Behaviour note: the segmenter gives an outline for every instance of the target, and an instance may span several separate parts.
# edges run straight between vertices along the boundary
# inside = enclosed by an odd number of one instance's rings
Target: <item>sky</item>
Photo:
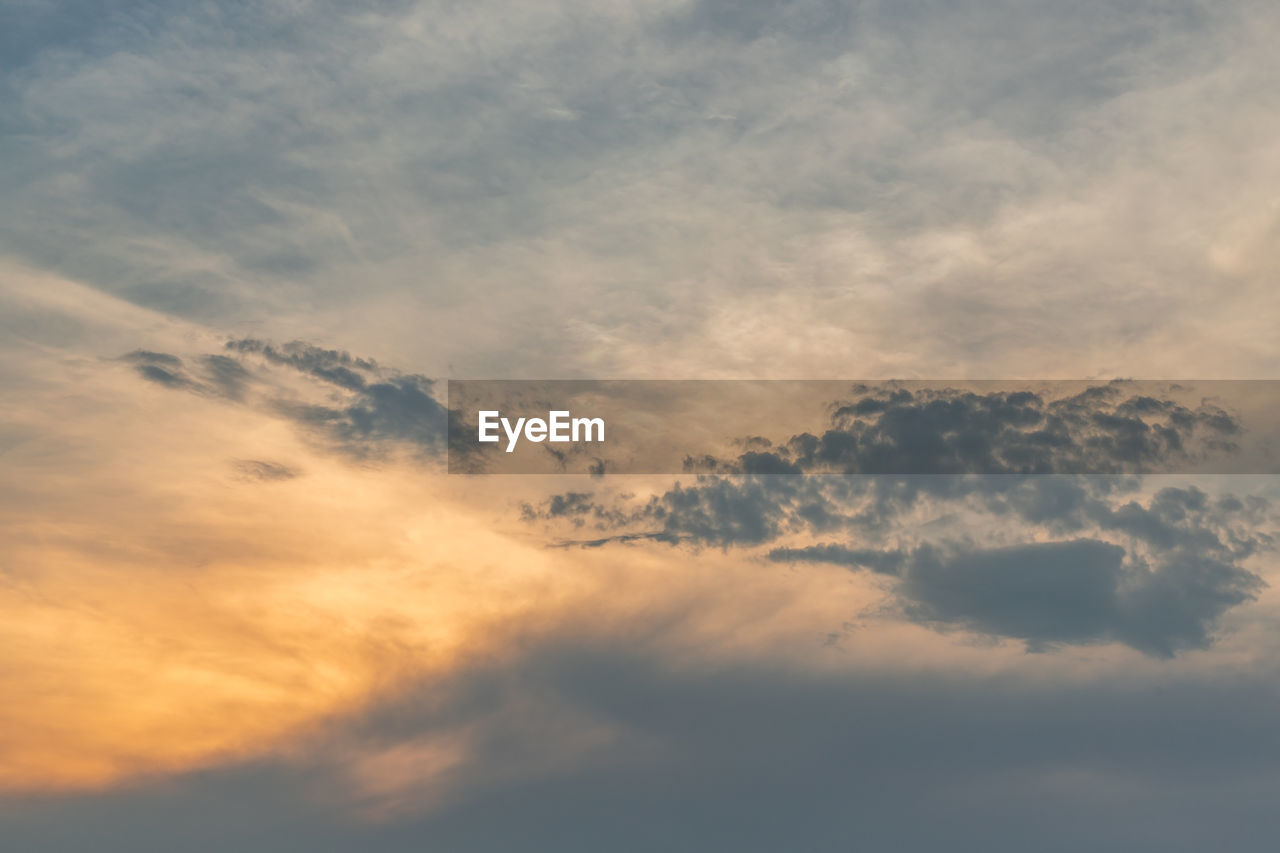
[[[11,0],[0,6],[0,742],[0,848],[22,851],[549,850],[1272,851],[1277,831],[1280,616],[1276,467],[1214,475],[1190,463],[1201,450],[1275,458],[1255,412],[1206,391],[1205,380],[1279,379],[1280,243],[1280,9],[1263,2],[729,2],[722,0],[451,2]],[[812,416],[788,409],[727,418],[704,473],[449,475],[448,379],[836,380],[843,390]],[[960,382],[1044,380],[1032,394]]]

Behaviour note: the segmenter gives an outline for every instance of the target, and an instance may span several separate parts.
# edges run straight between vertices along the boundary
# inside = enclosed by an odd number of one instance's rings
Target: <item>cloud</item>
[[[1111,478],[1025,477],[939,478],[705,477],[688,487],[678,485],[627,514],[614,508],[597,510],[591,497],[581,494],[573,502],[577,516],[597,519],[597,527],[621,526],[626,531],[581,542],[596,547],[623,539],[740,549],[843,532],[858,544],[830,543],[774,546],[767,555],[772,561],[828,563],[887,576],[904,617],[927,625],[963,627],[981,634],[1021,639],[1036,651],[1062,644],[1124,643],[1159,658],[1210,645],[1217,620],[1230,608],[1254,600],[1265,584],[1242,564],[1256,553],[1275,549],[1274,518],[1269,502],[1257,496],[1212,498],[1198,488],[1164,487],[1143,504]],[[643,533],[644,524],[660,523],[660,532]],[[996,546],[979,544],[1011,539],[1022,543]]]
[[[233,400],[241,400],[252,380],[252,374],[237,361],[224,355],[213,354],[202,357],[208,380],[221,395]]]
[[[15,278],[5,262],[0,594],[3,671],[22,701],[0,705],[4,785],[123,785],[98,796],[3,799],[4,844],[21,849],[697,849],[1268,850],[1275,845],[1275,625],[1256,580],[1269,556],[1272,509],[1244,483],[1065,477],[719,477],[627,485],[592,481],[590,496],[548,505],[545,482],[430,482],[420,468],[345,464],[403,450],[418,463],[444,441],[433,376],[799,377],[954,376],[1274,376],[1280,119],[1272,107],[1280,16],[1267,3],[1121,3],[1083,13],[1067,4],[750,2],[331,3],[282,0],[172,4],[19,1],[0,5],[0,253],[42,273]],[[1169,411],[1142,408],[1069,424],[1063,452],[1009,420],[1006,448],[975,449],[946,434],[912,458],[965,471],[988,451],[1008,471],[1189,450],[1228,435],[1206,410],[1185,433]],[[833,428],[832,465],[892,459],[878,414]],[[776,548],[871,570],[788,570],[764,560]],[[218,349],[224,331],[235,339],[333,341],[337,348]],[[793,471],[808,457],[776,442],[741,466]],[[307,472],[250,488],[234,459]],[[495,530],[522,501],[546,531]],[[919,624],[1017,640],[976,648]],[[1001,602],[1016,597],[1046,620],[1039,634]],[[812,609],[773,622],[788,590]],[[291,756],[283,742],[320,727],[325,735]],[[558,646],[528,636],[552,621],[564,629]],[[791,660],[772,657],[797,635],[813,641]],[[897,615],[865,616],[882,589]],[[363,809],[392,816],[373,827],[350,820]],[[943,400],[976,424],[983,407]],[[572,535],[599,548],[547,549]],[[1058,653],[1021,656],[1024,642]]]
[[[890,375],[1268,375],[1265,318],[1274,316],[1275,212],[1265,188],[1274,184],[1276,116],[1261,106],[1275,76],[1275,12],[1252,3],[1177,4],[1157,12],[1138,2],[1075,16],[1044,0],[1009,8],[981,4],[781,3],[534,4],[513,15],[508,3],[379,5],[263,3],[168,6],[20,3],[5,12],[4,160],[11,174],[1,209],[4,253],[160,310],[249,333],[263,323],[285,338],[334,339],[353,349],[401,358],[429,375],[789,376]]]
[[[515,658],[416,685],[366,711],[329,721],[316,748],[95,797],[30,802],[5,817],[9,839],[55,851],[82,849],[89,840],[106,850],[162,851],[181,836],[195,852],[265,844],[279,850],[400,850],[417,847],[494,851],[691,850],[820,849],[832,841],[879,849],[1024,851],[1029,837],[1047,851],[1198,851],[1219,841],[1239,850],[1267,850],[1273,825],[1272,794],[1280,769],[1267,743],[1278,711],[1272,666],[1246,672],[1177,671],[1048,678],[1042,673],[968,675],[944,668],[837,668],[834,672],[751,662],[691,667],[668,659],[647,643],[567,634],[535,644]],[[425,772],[367,780],[364,760],[418,757]],[[392,803],[400,809],[378,823],[352,820],[341,804],[352,800],[366,808]],[[426,747],[437,744],[437,759],[467,731],[462,760],[430,762]],[[451,780],[450,796],[440,797],[442,776]]]
[[[288,367],[349,393],[343,403],[336,405],[304,403],[279,398],[274,404],[277,411],[303,425],[321,431],[350,453],[361,455],[371,452],[384,442],[398,442],[417,447],[421,452],[434,453],[443,450],[449,418],[446,408],[432,396],[434,381],[418,374],[396,374],[384,370],[371,360],[353,357],[345,352],[321,348],[295,341],[280,348],[252,339],[228,341],[227,351],[261,356],[269,363]]]
[[[855,570],[869,570],[881,574],[900,575],[907,557],[900,551],[886,551],[862,548],[854,548],[833,544],[822,544],[799,547],[776,547],[767,554],[770,560],[783,563],[800,562],[827,563]]]
[[[1230,608],[1255,599],[1265,585],[1256,574],[1191,548],[1159,553],[1153,566],[1131,558],[1124,547],[1102,540],[1084,538],[995,548],[921,546],[909,554],[826,545],[773,549],[768,556],[772,561],[829,563],[889,575],[898,580],[894,592],[907,618],[924,624],[966,628],[977,633],[1023,640],[1031,651],[1043,651],[1056,645],[1120,642],[1157,657],[1171,657],[1180,650],[1208,648],[1215,621]]]
[[[1169,530],[1169,522],[1206,509],[1186,493],[1174,492],[1149,511],[1133,504],[1114,511],[1108,501],[1113,493],[1136,488],[1141,479],[1124,475],[1143,470],[1168,471],[1213,452],[1231,452],[1243,428],[1236,416],[1206,401],[1193,408],[1168,398],[1133,392],[1118,381],[1051,398],[1028,391],[974,392],[943,388],[855,385],[855,398],[831,403],[830,426],[819,434],[804,431],[778,443],[757,435],[741,441],[745,451],[731,458],[688,457],[685,467],[700,474],[692,485],[677,484],[638,507],[599,502],[589,491],[560,495],[524,510],[527,519],[571,517],[579,527],[589,518],[598,530],[655,522],[672,538],[719,546],[760,544],[793,530],[857,529],[862,535],[879,535],[924,498],[956,502],[979,501],[988,512],[1014,515],[1031,524],[1051,524],[1057,530],[1078,530],[1094,523],[1149,539]]]
[[[406,446],[427,457],[443,452],[450,414],[433,396],[435,381],[424,376],[385,370],[374,361],[296,341],[279,346],[255,339],[233,339],[225,343],[224,352],[199,356],[194,361],[198,368],[190,371],[180,356],[139,350],[124,356],[144,379],[170,388],[191,391],[267,410],[290,421],[350,455],[362,457],[375,456],[391,443]],[[286,377],[297,373],[312,383],[300,389]]]
[[[136,350],[122,356],[122,360],[132,364],[138,375],[147,380],[169,388],[186,390],[205,395],[239,400],[252,378],[250,373],[237,362],[222,356],[210,355],[197,357],[194,361],[197,366],[193,371],[181,357],[172,354],[143,350]]]
[[[261,460],[237,460],[232,465],[245,480],[264,482],[276,482],[292,479],[300,475],[297,470],[283,464]]]
[[[972,391],[856,385],[853,399],[831,403],[831,426],[819,434],[803,432],[779,444],[758,436],[743,441],[737,458],[692,460],[693,465],[724,473],[676,484],[643,502],[598,500],[592,491],[570,491],[522,507],[521,518],[601,534],[562,540],[559,545],[595,548],[624,543],[748,549],[771,545],[770,561],[835,564],[887,577],[900,617],[925,625],[1023,641],[1035,652],[1067,645],[1124,644],[1157,658],[1208,647],[1224,612],[1255,599],[1265,583],[1242,562],[1274,546],[1269,503],[1255,496],[1210,495],[1193,486],[1160,488],[1144,502],[1133,497],[1143,481],[1136,477],[1061,475],[1082,470],[1111,475],[1136,468],[1164,468],[1210,450],[1230,449],[1243,427],[1228,411],[1205,402],[1193,407],[1115,382],[1053,398],[1028,391]],[[238,359],[253,356],[336,388],[352,400],[343,406],[275,401],[270,406],[298,424],[322,431],[350,453],[360,455],[391,439],[436,448],[445,413],[422,377],[390,376],[372,360],[296,342],[280,347],[249,338],[226,344]],[[176,356],[138,351],[130,356],[146,378],[171,387],[194,387]],[[833,535],[856,535],[858,542],[778,545],[779,540]],[[935,530],[917,523],[921,509],[944,520]],[[238,382],[250,373],[227,356]],[[945,523],[948,513],[966,514],[964,524]]]
[[[378,365],[372,360],[353,357],[347,352],[323,348],[295,341],[278,348],[269,343],[252,339],[228,341],[226,348],[232,352],[259,354],[273,364],[286,365],[309,375],[351,391],[364,391],[367,385],[366,374],[377,374]]]
[[[688,459],[689,470],[749,474],[793,474],[813,472],[856,474],[1114,474],[1163,468],[1195,459],[1211,451],[1232,451],[1243,427],[1235,417],[1218,406],[1204,402],[1193,408],[1172,400],[1138,392],[1118,380],[1054,399],[1027,390],[978,393],[948,388],[919,388],[855,385],[855,400],[832,403],[831,426],[819,435],[803,432],[768,450],[747,450],[735,460]]]
[[[819,438],[805,432],[778,448],[757,437],[734,463],[710,462],[720,470],[749,470],[762,455],[784,461],[788,472],[819,471],[812,476],[701,476],[692,485],[677,484],[637,505],[598,500],[592,492],[575,490],[522,506],[521,518],[601,532],[558,543],[590,548],[646,542],[734,549],[773,545],[783,538],[858,535],[859,546],[828,543],[773,547],[771,561],[832,563],[891,576],[903,617],[919,623],[1023,640],[1032,649],[1119,642],[1159,658],[1209,646],[1219,618],[1229,609],[1255,599],[1264,583],[1241,563],[1274,545],[1269,504],[1259,497],[1210,496],[1196,487],[1160,489],[1144,503],[1133,498],[1141,478],[1048,476],[1048,472],[1086,463],[1111,472],[1135,454],[1155,467],[1182,456],[1207,432],[1210,444],[1240,433],[1238,422],[1220,408],[1203,404],[1195,409],[1146,395],[1127,395],[1114,383],[1052,400],[1027,392],[972,392],[860,388],[857,400],[832,404],[832,427]],[[389,441],[438,450],[448,414],[430,395],[430,379],[390,373],[371,360],[298,342],[278,346],[248,338],[227,343],[227,351],[305,376],[344,398],[342,405],[301,402],[273,392],[263,407],[323,436],[347,454],[365,457]],[[140,351],[128,356],[140,369],[164,371],[164,380],[142,374],[169,387],[197,387],[176,356]],[[952,476],[830,476],[832,468],[850,473],[879,468],[889,459],[893,468],[937,467]],[[228,356],[217,375],[234,375],[238,394],[251,372]],[[241,472],[264,480],[289,475],[255,462]],[[1025,544],[981,544],[1020,535]],[[945,522],[954,513],[968,513],[963,524]],[[921,510],[942,518],[920,525]]]
[[[695,466],[725,472],[674,485],[641,501],[583,491],[559,495],[522,511],[526,521],[563,522],[601,535],[567,540],[591,547],[646,541],[688,546],[747,550],[767,546],[772,561],[826,563],[884,576],[901,617],[922,624],[1024,641],[1032,651],[1062,646],[1121,643],[1158,658],[1207,647],[1224,612],[1255,599],[1265,584],[1244,562],[1276,545],[1271,504],[1260,496],[1211,495],[1194,486],[1165,486],[1142,498],[1143,477],[1116,475],[1138,461],[1157,470],[1193,454],[1196,446],[1222,448],[1242,431],[1238,420],[1216,405],[1188,407],[1170,399],[1128,392],[1121,382],[1049,399],[1028,391],[978,393],[949,390],[858,387],[854,400],[832,403],[832,426],[820,435],[801,433],[780,445],[754,438],[735,459],[695,459]],[[1082,469],[1101,471],[1108,476],[1057,473]],[[891,476],[883,472],[928,471],[929,475]],[[833,533],[850,537],[848,542],[830,542]]]
[[[194,388],[198,387],[184,372],[182,359],[169,354],[138,350],[125,356],[126,360],[133,362],[138,374],[149,381],[172,388]]]

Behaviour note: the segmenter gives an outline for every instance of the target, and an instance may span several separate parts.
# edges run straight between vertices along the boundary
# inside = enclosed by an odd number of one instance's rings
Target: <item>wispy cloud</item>
[[[377,355],[407,357],[428,374],[502,375],[801,376],[952,375],[1270,375],[1263,318],[1275,315],[1272,249],[1275,115],[1264,106],[1275,72],[1275,15],[1255,4],[1121,4],[1080,16],[1046,2],[1010,8],[979,4],[579,4],[385,4],[372,7],[264,2],[200,7],[119,6],[72,23],[54,6],[14,5],[6,32],[45,33],[46,45],[15,52],[5,102],[6,252],[157,308],[224,324],[272,322],[272,337],[333,340]]]

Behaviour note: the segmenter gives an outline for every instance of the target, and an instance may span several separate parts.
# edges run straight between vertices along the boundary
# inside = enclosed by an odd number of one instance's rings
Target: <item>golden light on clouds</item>
[[[1114,643],[1050,656],[1027,655],[1022,644],[904,620],[886,578],[831,565],[770,563],[761,547],[674,546],[665,542],[558,548],[596,534],[547,517],[521,520],[521,507],[567,490],[591,488],[605,505],[639,507],[672,487],[670,478],[470,477],[445,475],[439,458],[393,442],[364,456],[311,429],[286,406],[340,401],[339,392],[261,361],[244,397],[189,383],[184,373],[146,375],[143,369],[181,352],[192,369],[224,342],[205,331],[103,298],[81,302],[76,284],[44,278],[41,295],[10,299],[9,306],[37,317],[45,340],[72,326],[90,342],[70,353],[34,336],[11,348],[5,365],[26,377],[22,403],[3,412],[0,470],[7,487],[0,499],[0,677],[6,695],[22,699],[0,704],[0,790],[15,794],[99,790],[257,759],[323,764],[330,771],[319,795],[337,800],[344,811],[375,822],[442,807],[479,787],[548,778],[597,761],[642,762],[671,756],[672,746],[574,698],[520,683],[484,714],[434,719],[433,693],[443,697],[473,673],[545,648],[621,649],[642,653],[693,682],[720,667],[749,666],[841,681],[850,675],[970,679],[1058,685],[1116,675],[1133,684],[1160,671],[1254,666],[1270,635],[1259,612],[1274,612],[1270,592],[1208,659],[1191,653],[1169,664]],[[987,530],[993,521],[982,505],[923,502],[897,510],[899,523],[918,531],[945,523],[1003,545],[1052,539],[1047,530]],[[354,735],[348,725],[410,694],[429,697],[414,707],[419,727],[392,738]],[[495,734],[512,733],[525,746],[515,761],[493,761],[487,751]],[[125,358],[124,340],[155,349],[150,361]],[[811,532],[777,539],[797,547],[813,540]]]
[[[6,485],[0,522],[0,671],[9,700],[0,707],[0,786],[11,790],[100,785],[124,776],[187,768],[259,751],[308,722],[358,706],[407,668],[419,673],[448,666],[457,654],[480,651],[493,625],[550,596],[545,583],[551,554],[516,545],[452,504],[421,466],[360,466],[317,453],[280,421],[231,405],[142,383],[122,364],[91,357],[55,360],[36,349],[20,352],[29,365],[39,361],[39,387],[21,408],[6,411],[7,446],[0,460]],[[274,460],[267,469],[244,460]]]
[[[5,493],[0,528],[5,553],[0,580],[0,666],[6,694],[23,700],[0,705],[0,790],[21,791],[91,788],[283,751],[330,719],[354,712],[405,684],[455,672],[469,661],[518,651],[518,636],[573,625],[587,634],[635,630],[641,643],[661,640],[694,655],[715,648],[768,650],[795,581],[784,576],[745,584],[725,597],[721,571],[736,560],[712,554],[691,570],[656,554],[625,549],[622,554],[556,549],[510,523],[520,487],[536,496],[546,489],[531,480],[504,485],[446,477],[434,466],[412,457],[360,461],[325,452],[283,419],[219,399],[143,381],[120,360],[86,354],[67,360],[33,347],[18,352],[37,380],[22,408],[6,411]],[[464,760],[468,735],[463,731],[346,757],[352,784],[375,802],[373,813],[393,807],[399,779],[440,773]],[[610,738],[607,724],[556,727],[558,747],[567,756]],[[137,313],[115,315],[88,307],[83,322],[137,324]],[[180,326],[163,343],[204,337]]]

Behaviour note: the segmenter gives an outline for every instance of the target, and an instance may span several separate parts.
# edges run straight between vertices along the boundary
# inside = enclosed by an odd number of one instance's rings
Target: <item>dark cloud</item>
[[[216,388],[221,395],[234,400],[241,400],[252,379],[252,374],[234,359],[223,355],[205,355],[201,360],[205,368],[206,377],[212,386]]]
[[[240,400],[253,377],[238,361],[221,355],[205,355],[195,359],[196,368],[192,372],[181,357],[172,354],[143,350],[136,350],[125,355],[122,360],[132,363],[136,371],[145,379],[173,388],[179,388],[210,396],[223,397],[234,400]]]
[[[1037,507],[1039,503],[1022,493],[1038,491],[1041,478],[957,477],[901,477],[697,475],[690,484],[679,482],[636,507],[622,496],[598,497],[592,492],[553,496],[537,506],[526,506],[523,515],[528,520],[554,520],[565,517],[593,523],[601,532],[638,525],[657,526],[672,541],[726,548],[764,544],[789,533],[851,531],[880,540],[897,520],[922,500],[962,501],[977,498],[998,512],[1019,512],[1027,505]],[[1110,487],[1104,478],[1082,478],[1090,493]],[[1018,499],[1009,498],[1010,491],[1020,494]]]
[[[370,384],[361,388],[352,401],[345,405],[331,406],[280,401],[276,410],[301,424],[320,431],[353,455],[363,456],[376,452],[380,444],[387,441],[405,442],[426,450],[442,449],[447,430],[448,417],[445,408],[430,395],[432,381],[416,376],[401,376]]]
[[[694,547],[747,548],[774,544],[767,557],[776,562],[822,562],[887,575],[902,617],[931,626],[1023,640],[1034,651],[1067,644],[1123,643],[1158,658],[1209,645],[1218,620],[1228,609],[1254,599],[1264,583],[1242,563],[1260,550],[1274,547],[1269,503],[1259,497],[1212,496],[1194,487],[1166,487],[1140,500],[1141,477],[1120,473],[1182,460],[1202,449],[1226,446],[1241,429],[1230,413],[1206,403],[1192,408],[1170,399],[1135,393],[1118,381],[1054,399],[1026,391],[979,393],[965,391],[856,386],[854,399],[831,405],[831,428],[771,445],[758,436],[742,442],[745,451],[733,459],[702,458],[690,466],[721,472],[675,486],[639,505],[582,491],[525,510],[527,520],[570,518],[577,527],[593,526],[602,534],[583,543],[596,547],[615,541],[651,540]],[[1078,470],[1106,472],[1108,477],[1061,473]],[[847,536],[852,544],[819,541],[834,535]],[[929,472],[895,477],[881,472]],[[777,544],[799,538],[804,544]]]
[[[883,574],[896,575],[901,572],[906,557],[901,551],[891,550],[884,551],[862,548],[855,548],[834,544],[821,544],[799,547],[782,547],[771,550],[768,555],[769,559],[778,562],[810,562],[831,564],[857,570],[863,569]]]
[[[136,350],[125,355],[123,359],[131,363],[138,374],[146,380],[171,388],[195,389],[199,386],[186,374],[182,360],[174,355],[143,350]]]
[[[344,351],[322,348],[296,341],[277,347],[269,343],[254,339],[241,339],[228,342],[225,348],[230,352],[260,355],[270,363],[288,366],[327,382],[352,391],[363,391],[367,384],[366,376],[375,375],[380,371],[375,361],[354,357]]]
[[[671,489],[633,509],[621,501],[598,500],[592,492],[572,492],[553,496],[536,506],[527,503],[522,509],[523,519],[553,521],[567,519],[577,528],[589,523],[599,530],[608,531],[635,525],[659,526],[644,532],[646,536],[667,541],[726,547],[760,544],[775,539],[795,521],[799,495],[813,492],[817,478],[807,481],[797,478],[725,478],[704,476],[688,487],[677,482]],[[632,531],[612,534],[616,537],[635,538]]]
[[[829,545],[776,549],[768,554],[773,560],[825,562],[892,575],[900,581],[894,591],[907,617],[923,624],[963,627],[983,634],[1023,639],[1030,650],[1040,651],[1056,644],[1124,643],[1153,656],[1170,657],[1180,650],[1208,647],[1212,625],[1229,608],[1254,599],[1264,585],[1257,575],[1191,547],[1156,554],[1153,565],[1131,557],[1122,546],[1094,539],[1076,539],[991,549],[941,548],[925,544],[909,555],[896,551],[877,551]]]
[[[721,472],[676,485],[640,504],[580,491],[525,510],[525,519],[593,526],[601,535],[583,542],[597,548],[612,541],[651,540],[694,547],[749,548],[772,544],[771,560],[823,562],[888,575],[903,617],[925,624],[1023,640],[1036,651],[1064,644],[1123,643],[1158,658],[1209,645],[1218,620],[1228,609],[1254,599],[1263,584],[1242,562],[1274,544],[1269,504],[1259,497],[1211,496],[1195,487],[1166,487],[1145,500],[1137,498],[1143,478],[1121,472],[1187,459],[1201,448],[1226,447],[1241,427],[1229,413],[1205,403],[1193,408],[1113,383],[1052,400],[1030,392],[985,393],[858,387],[856,399],[832,405],[831,427],[821,434],[803,433],[778,446],[754,436],[735,459],[703,458],[690,466]],[[835,534],[848,536],[854,544],[812,542]],[[1076,469],[1107,472],[1107,477],[1061,474]],[[893,477],[879,472],[922,471],[929,474]],[[778,545],[779,540],[798,538],[808,544]]]
[[[400,851],[410,849],[486,851],[825,851],[835,849],[1023,853],[1030,846],[1051,853],[1198,853],[1209,848],[1261,853],[1274,848],[1280,757],[1270,746],[1280,708],[1272,666],[1214,674],[1169,668],[1137,678],[1059,679],[848,667],[834,673],[778,665],[669,662],[641,638],[564,637],[535,644],[511,659],[422,683],[324,729],[313,749],[292,750],[293,760],[268,760],[102,793],[0,801],[5,841],[15,849],[131,851]],[[339,795],[344,756],[389,753],[466,731],[471,758],[440,776],[403,772],[388,798],[402,809],[379,821],[351,819],[348,809],[379,805],[377,797]],[[618,733],[580,751],[565,720]]]
[[[136,350],[123,357],[127,360],[140,364],[150,364],[163,366],[169,368],[182,368],[182,361],[179,357],[169,354],[143,350]]]
[[[239,476],[243,479],[262,482],[272,482],[292,479],[298,476],[300,472],[293,468],[282,464],[263,460],[237,460],[232,463]]]
[[[141,364],[136,367],[139,374],[147,380],[173,388],[195,387],[190,379],[178,372],[152,364]]]
[[[449,413],[432,395],[434,381],[418,374],[396,374],[382,368],[373,360],[355,357],[344,351],[322,348],[296,341],[279,347],[253,338],[227,342],[227,352],[260,356],[272,365],[287,367],[348,393],[339,404],[326,405],[279,399],[275,404],[276,410],[303,425],[318,430],[352,454],[362,456],[375,452],[383,442],[401,442],[416,446],[419,450],[435,452],[443,449],[448,430]]]
[[[690,486],[678,485],[627,512],[586,492],[553,500],[560,513],[527,508],[525,518],[554,521],[559,515],[617,532],[578,542],[596,548],[614,541],[650,540],[675,544],[749,549],[785,538],[811,538],[841,531],[858,544],[829,543],[775,546],[766,555],[775,562],[819,562],[878,573],[892,579],[892,592],[903,618],[940,628],[960,627],[982,634],[1024,640],[1033,651],[1065,644],[1122,643],[1159,658],[1210,645],[1214,627],[1226,610],[1254,599],[1265,584],[1242,564],[1249,556],[1275,547],[1270,503],[1256,496],[1215,498],[1195,487],[1165,487],[1143,502],[1126,493],[1139,482],[1096,477],[703,477]],[[983,545],[983,537],[1007,538],[1024,537],[1025,544]],[[926,507],[939,524],[925,524],[916,513]],[[966,513],[964,523],[945,524],[951,514]]]
[[[180,356],[138,350],[125,356],[145,379],[170,387],[259,406],[293,421],[351,455],[365,457],[379,453],[389,443],[406,444],[427,455],[443,451],[451,414],[433,397],[434,381],[421,375],[396,373],[379,366],[375,361],[297,341],[279,345],[254,339],[229,340],[222,353],[204,355],[195,360],[200,370],[189,372]],[[246,360],[258,360],[258,369],[293,371],[314,380],[325,398],[324,402],[305,401],[280,390],[279,385],[260,380]]]
[[[1226,411],[1205,401],[1193,408],[1175,401],[1136,393],[1119,381],[1055,399],[1029,391],[998,391],[983,393],[945,388],[935,389],[856,385],[853,399],[833,404],[830,426],[819,434],[804,432],[767,449],[749,449],[735,459],[689,458],[685,469],[711,473],[781,474],[808,473],[885,474],[1111,474],[1160,470],[1214,453],[1236,449],[1233,439],[1242,432],[1239,422]]]
[[[547,501],[541,510],[537,510],[529,504],[525,504],[522,509],[523,516],[527,521],[539,517],[548,519],[559,518],[572,518],[581,523],[581,516],[590,513],[599,513],[602,507],[592,502],[592,495],[588,492],[568,492],[563,494],[555,495]]]

